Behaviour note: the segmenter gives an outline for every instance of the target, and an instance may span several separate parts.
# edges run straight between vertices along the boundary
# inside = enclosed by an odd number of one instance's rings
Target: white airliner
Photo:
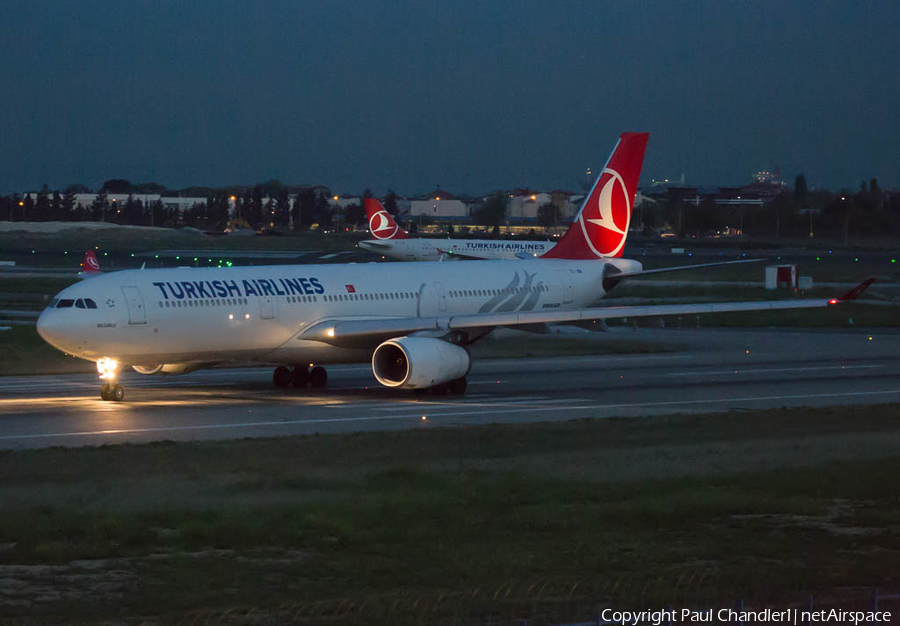
[[[539,330],[550,324],[587,325],[598,319],[824,306],[855,298],[871,281],[867,281],[840,299],[591,308],[622,279],[686,267],[642,271],[640,262],[621,258],[648,135],[644,133],[624,133],[570,228],[555,247],[538,259],[475,261],[460,263],[428,262],[126,270],[98,275],[62,290],[39,317],[36,329],[47,342],[68,354],[96,362],[103,383],[101,398],[121,401],[125,393],[116,376],[125,365],[142,374],[179,374],[235,360],[275,364],[274,386],[325,386],[327,376],[322,364],[371,361],[376,380],[388,387],[463,393],[471,362],[466,347],[499,326]]]
[[[450,259],[463,259],[476,260],[530,258],[538,257],[550,250],[556,243],[551,241],[527,241],[476,239],[443,239],[411,238],[384,208],[378,200],[373,198],[365,198],[364,203],[368,219],[370,233],[376,239],[360,241],[359,246],[391,258],[407,261],[428,261]]]

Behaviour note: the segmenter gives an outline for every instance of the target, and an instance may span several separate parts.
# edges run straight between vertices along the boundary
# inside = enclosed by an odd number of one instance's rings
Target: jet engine
[[[411,389],[425,389],[464,377],[470,369],[470,359],[466,350],[459,346],[439,339],[420,337],[401,337],[386,341],[377,347],[373,354],[372,361],[373,372],[379,382],[387,387]]]
[[[137,372],[144,375],[155,375],[159,374],[174,375],[186,374],[211,365],[207,363],[178,363],[174,364],[158,364],[149,366],[141,365],[133,365],[132,369]]]

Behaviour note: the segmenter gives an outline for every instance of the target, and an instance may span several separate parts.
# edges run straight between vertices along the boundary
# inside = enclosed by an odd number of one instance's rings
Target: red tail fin
[[[385,209],[377,199],[371,198],[363,198],[364,206],[366,210],[369,226],[370,233],[377,239],[407,239],[408,235]]]
[[[82,274],[97,274],[101,272],[100,264],[94,251],[90,249],[86,251],[82,265]]]
[[[542,258],[588,259],[621,256],[628,230],[649,133],[623,133],[608,161],[585,200],[574,222],[556,245],[544,254]]]

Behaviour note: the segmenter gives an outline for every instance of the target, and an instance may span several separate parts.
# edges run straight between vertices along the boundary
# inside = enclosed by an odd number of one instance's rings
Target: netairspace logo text
[[[766,609],[757,611],[726,608],[717,610],[712,609],[699,611],[688,609],[676,610],[672,609],[652,611],[618,611],[611,609],[603,609],[600,617],[603,622],[622,624],[642,623],[657,626],[670,623],[738,623],[742,624],[753,623],[779,623],[795,625],[817,623],[829,623],[864,624],[885,623],[891,621],[891,612],[883,611],[874,612],[833,610],[810,611],[797,609],[776,610]]]

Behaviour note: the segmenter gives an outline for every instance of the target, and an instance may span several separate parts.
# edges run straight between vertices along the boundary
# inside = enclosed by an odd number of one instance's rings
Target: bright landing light
[[[96,364],[99,375],[102,380],[115,380],[118,367],[118,362],[112,359],[104,357],[98,360]]]

